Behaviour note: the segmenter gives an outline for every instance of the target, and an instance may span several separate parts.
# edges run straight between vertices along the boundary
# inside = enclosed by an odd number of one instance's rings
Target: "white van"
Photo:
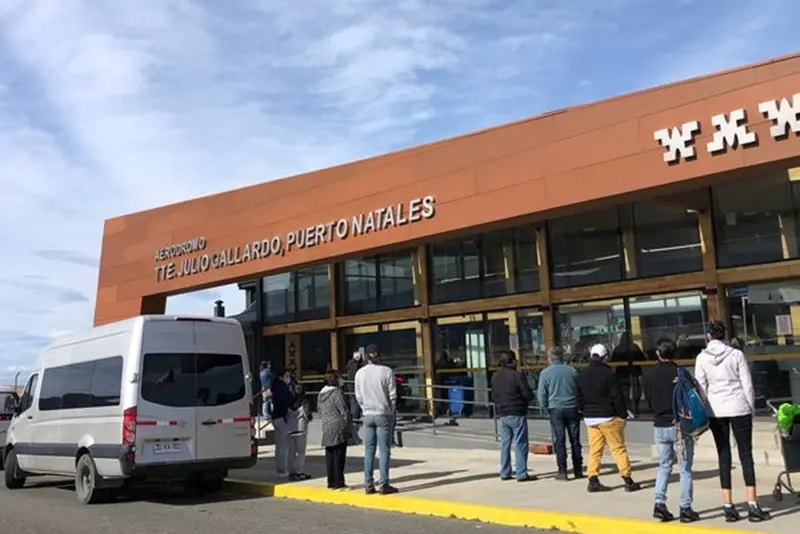
[[[142,483],[183,482],[192,491],[208,493],[221,489],[228,470],[251,467],[257,460],[250,374],[243,331],[238,321],[232,319],[157,315],[143,316],[95,328],[87,333],[65,336],[44,350],[18,404],[7,432],[3,454],[6,488],[20,489],[30,475],[74,476],[78,500],[85,504],[112,499],[120,488]]]

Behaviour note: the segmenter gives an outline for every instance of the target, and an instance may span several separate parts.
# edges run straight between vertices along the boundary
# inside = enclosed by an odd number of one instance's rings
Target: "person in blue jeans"
[[[541,408],[548,412],[553,436],[557,467],[556,480],[567,480],[567,460],[566,437],[569,436],[572,456],[573,474],[576,479],[583,478],[583,463],[580,436],[581,415],[578,409],[577,392],[577,381],[578,371],[573,367],[563,364],[563,350],[559,347],[554,347],[548,350],[548,358],[549,366],[540,374],[537,391],[537,399]]]
[[[656,476],[653,517],[663,522],[671,521],[676,519],[667,506],[667,488],[674,461],[677,456],[678,461],[680,493],[679,502],[680,509],[679,520],[683,523],[689,523],[699,520],[699,515],[692,509],[693,495],[692,467],[694,454],[694,439],[689,436],[679,436],[675,421],[673,402],[677,367],[674,361],[676,351],[674,342],[662,339],[655,350],[659,362],[645,374],[643,382],[645,395],[654,417],[654,439],[659,458],[659,464]]]
[[[259,378],[261,386],[262,406],[262,416],[267,423],[271,420],[272,404],[271,394],[272,380],[272,375],[271,362],[262,361],[260,365],[259,374]]]
[[[363,439],[365,448],[364,459],[364,476],[365,492],[370,495],[377,493],[384,495],[398,493],[398,489],[391,485],[389,476],[392,441],[392,434],[397,396],[395,376],[391,368],[379,364],[380,351],[376,345],[369,345],[366,350],[366,364],[355,373],[355,396],[362,412]],[[374,464],[376,449],[379,457],[379,480],[377,490],[374,479]]]
[[[511,458],[511,450],[513,445],[515,451],[515,470],[516,480],[520,482],[531,481],[537,478],[528,473],[527,462],[529,450],[527,414],[528,406],[535,397],[523,373],[517,369],[517,356],[512,350],[501,351],[499,360],[500,369],[494,373],[491,382],[491,393],[496,415],[499,421],[499,428],[501,441],[500,476],[503,481],[512,479]]]

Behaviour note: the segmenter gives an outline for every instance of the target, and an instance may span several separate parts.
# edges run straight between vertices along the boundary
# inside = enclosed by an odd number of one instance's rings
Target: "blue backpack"
[[[677,374],[673,396],[673,408],[675,424],[681,435],[697,438],[709,429],[710,410],[706,400],[699,387],[698,383],[684,367],[676,366]]]

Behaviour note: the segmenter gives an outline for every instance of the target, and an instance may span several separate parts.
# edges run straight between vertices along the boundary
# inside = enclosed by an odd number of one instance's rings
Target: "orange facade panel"
[[[798,55],[544,115],[524,121],[341,166],[115,218],[105,223],[95,320],[98,324],[163,307],[164,296],[388,247],[397,247],[470,228],[499,224],[506,220],[543,217],[588,205],[659,190],[691,188],[698,179],[738,169],[800,156],[800,59]]]

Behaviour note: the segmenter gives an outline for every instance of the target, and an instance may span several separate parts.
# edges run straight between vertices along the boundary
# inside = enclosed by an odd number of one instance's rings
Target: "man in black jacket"
[[[669,340],[662,340],[655,351],[659,362],[644,375],[644,389],[646,398],[654,416],[654,437],[659,456],[659,464],[655,484],[655,501],[653,517],[665,522],[675,519],[666,504],[668,480],[671,474],[674,461],[677,455],[679,467],[680,491],[680,522],[687,523],[697,521],[700,517],[692,508],[693,483],[692,478],[692,465],[694,453],[694,440],[689,436],[679,437],[674,414],[674,393],[677,375],[677,365],[673,362],[676,352],[675,344]]]
[[[631,474],[632,470],[626,446],[624,432],[628,414],[627,406],[620,385],[613,368],[607,364],[608,352],[604,345],[596,344],[591,348],[589,365],[579,374],[577,382],[578,388],[577,394],[578,402],[586,424],[589,441],[588,468],[587,473],[589,477],[588,492],[602,492],[611,490],[599,481],[599,473],[606,443],[608,444],[624,483],[626,491],[637,491],[641,486],[632,480]]]
[[[515,449],[516,480],[520,482],[536,480],[536,476],[528,475],[527,462],[529,450],[527,412],[530,402],[534,399],[534,395],[523,373],[517,369],[517,357],[513,351],[501,351],[500,360],[500,368],[493,376],[491,382],[491,394],[499,424],[501,441],[500,476],[502,480],[510,480],[512,476],[511,469],[511,447],[513,442]]]

